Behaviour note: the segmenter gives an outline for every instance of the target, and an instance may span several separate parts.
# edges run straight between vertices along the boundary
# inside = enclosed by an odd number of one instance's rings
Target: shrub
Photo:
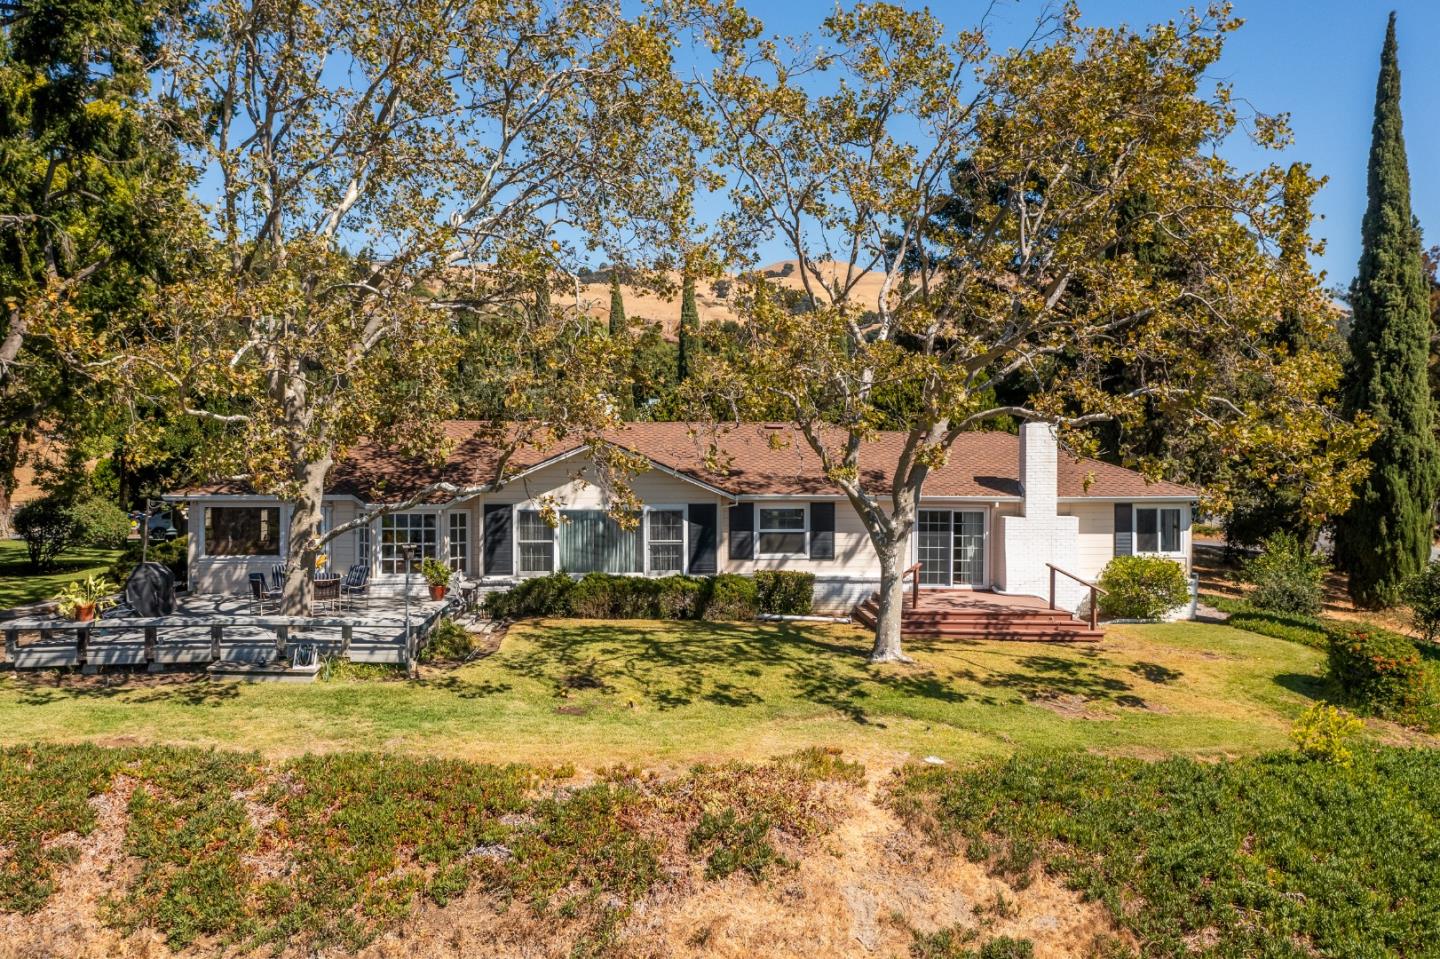
[[[1105,592],[1100,598],[1101,611],[1110,617],[1133,619],[1156,619],[1189,599],[1189,587],[1182,567],[1174,561],[1158,557],[1132,556],[1117,556],[1102,571],[1098,584]]]
[[[570,616],[569,595],[576,583],[568,574],[557,572],[546,576],[529,579],[504,592],[489,593],[485,600],[485,609],[493,618],[512,619],[533,616]]]
[[[188,536],[180,536],[172,540],[150,541],[146,555],[149,561],[163,564],[174,574],[177,585],[185,584],[188,571]],[[139,540],[127,542],[123,553],[110,568],[110,575],[123,586],[136,565],[141,562],[142,544]]]
[[[1244,564],[1241,577],[1254,588],[1247,594],[1247,599],[1254,608],[1284,613],[1315,614],[1322,608],[1324,580],[1330,568],[1317,555],[1290,533],[1274,533],[1266,539],[1261,553]]]
[[[692,619],[699,618],[702,608],[705,580],[693,577],[677,576],[667,576],[654,581],[658,587],[656,615],[660,618],[669,619]]]
[[[1296,744],[1301,754],[1308,758],[1340,766],[1350,766],[1353,760],[1353,754],[1349,748],[1349,742],[1364,729],[1363,722],[1344,709],[1324,703],[1315,703],[1305,710],[1292,727],[1291,738]]]
[[[761,613],[781,615],[808,615],[813,609],[815,577],[813,573],[794,571],[762,570],[754,574],[758,608]]]
[[[1329,676],[1351,703],[1363,712],[1411,725],[1433,727],[1440,713],[1437,709],[1437,694],[1435,677],[1423,662],[1413,642],[1406,637],[1365,623],[1327,623],[1329,638]]]
[[[736,574],[721,574],[708,579],[708,594],[705,598],[701,616],[707,620],[736,621],[753,619],[757,612],[757,597],[756,582],[754,578]]]
[[[1433,642],[1440,631],[1440,561],[1431,560],[1426,567],[1406,582],[1402,589],[1402,598],[1411,609],[1414,624],[1421,632],[1427,641]]]
[[[129,516],[115,504],[101,497],[90,497],[76,503],[69,508],[73,525],[73,542],[100,549],[119,549],[125,546],[132,528]]]
[[[441,661],[458,661],[466,659],[474,650],[473,638],[467,630],[453,619],[447,617],[441,620],[430,633],[425,644],[421,649],[419,658],[424,662]]]
[[[492,617],[510,619],[529,617],[572,617],[603,619],[683,619],[746,620],[755,618],[758,608],[756,580],[751,577],[731,574],[707,577],[668,576],[653,578],[591,572],[577,580],[562,572],[526,580],[505,592],[490,593],[485,600],[485,609]],[[787,582],[781,601],[799,609],[798,588]]]
[[[67,505],[54,496],[50,495],[27,503],[16,510],[13,521],[14,530],[25,540],[30,566],[37,571],[48,570],[54,566],[56,557],[73,543],[75,520]]]

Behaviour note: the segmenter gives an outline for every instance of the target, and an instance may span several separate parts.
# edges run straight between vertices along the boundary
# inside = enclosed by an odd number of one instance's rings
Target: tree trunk
[[[324,486],[331,464],[329,456],[296,465],[296,475],[301,491],[291,507],[285,558],[286,574],[281,600],[281,615],[300,617],[308,615],[312,590],[312,577],[322,517]]]
[[[16,476],[18,467],[21,436],[19,432],[6,431],[0,438],[0,538],[9,538],[13,532],[11,521],[13,505],[12,496],[18,484]]]
[[[903,569],[901,557],[906,554],[899,548],[880,553],[881,581],[878,600],[879,606],[874,644],[870,658],[871,663],[896,662],[911,662],[903,653],[901,645],[901,625],[906,586],[902,579]]]

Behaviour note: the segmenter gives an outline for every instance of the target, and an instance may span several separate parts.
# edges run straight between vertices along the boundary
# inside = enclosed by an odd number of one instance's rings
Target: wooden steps
[[[1067,612],[1029,603],[1018,597],[999,597],[995,594],[950,590],[922,591],[918,608],[911,607],[908,593],[902,615],[902,635],[909,637],[1027,642],[1096,642],[1104,636],[1102,629],[1093,630]],[[875,628],[878,612],[878,593],[854,608],[853,617],[868,628]]]

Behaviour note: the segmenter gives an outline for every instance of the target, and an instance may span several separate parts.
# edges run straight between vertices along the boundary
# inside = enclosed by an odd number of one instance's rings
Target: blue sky
[[[1359,228],[1365,205],[1366,162],[1378,60],[1388,11],[1398,10],[1403,105],[1415,211],[1428,235],[1427,243],[1440,243],[1440,178],[1430,174],[1437,164],[1419,161],[1440,156],[1440,126],[1432,121],[1440,106],[1440,0],[1403,0],[1383,3],[1366,0],[1235,0],[1235,12],[1247,22],[1227,43],[1225,54],[1214,75],[1233,84],[1237,94],[1263,113],[1289,112],[1295,132],[1295,144],[1283,154],[1283,161],[1303,160],[1330,180],[1316,201],[1316,235],[1329,241],[1325,254],[1315,265],[1328,273],[1327,284],[1349,285],[1359,255]],[[1092,23],[1141,25],[1168,19],[1189,4],[1164,0],[1080,0],[1083,18]],[[813,28],[834,5],[823,0],[789,0],[782,4],[752,0],[747,5],[774,32],[799,32]],[[1022,39],[1046,4],[1041,0],[998,0],[991,12],[993,45],[1004,46]],[[933,0],[928,6],[954,31],[974,24],[990,5],[989,0]],[[1254,167],[1278,156],[1237,142],[1228,152],[1236,163]],[[776,245],[761,261],[777,259],[785,254]]]

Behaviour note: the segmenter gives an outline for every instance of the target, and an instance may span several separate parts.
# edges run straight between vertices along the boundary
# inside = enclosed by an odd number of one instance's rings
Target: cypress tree
[[[694,346],[693,338],[699,324],[698,310],[696,304],[694,279],[687,274],[683,282],[681,310],[678,332],[678,382],[682,383],[688,379]]]
[[[621,335],[625,331],[627,324],[623,298],[617,272],[612,272],[611,283],[611,292],[609,316],[609,335],[613,337]]]
[[[1338,528],[1337,555],[1350,577],[1350,593],[1359,605],[1373,607],[1393,603],[1404,580],[1422,568],[1430,554],[1433,506],[1440,483],[1440,465],[1434,433],[1435,414],[1426,376],[1430,322],[1418,227],[1412,218],[1409,181],[1400,110],[1400,77],[1396,53],[1395,16],[1392,12],[1381,59],[1368,171],[1368,205],[1362,228],[1363,248],[1351,294],[1353,314],[1345,388],[1346,412],[1372,416],[1381,431],[1369,454],[1374,467]]]

